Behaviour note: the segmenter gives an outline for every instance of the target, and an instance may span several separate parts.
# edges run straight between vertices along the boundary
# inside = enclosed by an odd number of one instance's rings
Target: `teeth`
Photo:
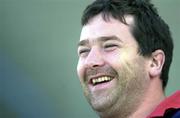
[[[103,82],[112,80],[112,78],[107,76],[103,76],[105,77],[101,77],[94,79],[92,79],[92,82],[94,86],[95,84]]]
[[[96,82],[95,78],[94,80],[93,78],[92,83],[95,84]]]
[[[98,81],[96,82],[101,82],[102,80],[102,78],[98,78]]]

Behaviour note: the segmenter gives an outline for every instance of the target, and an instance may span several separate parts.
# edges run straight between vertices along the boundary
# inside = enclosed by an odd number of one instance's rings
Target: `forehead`
[[[80,37],[80,41],[85,40],[86,40],[90,41],[99,39],[101,37],[115,36],[125,41],[130,41],[134,40],[134,38],[131,33],[131,27],[134,21],[133,16],[127,15],[129,16],[125,16],[125,19],[128,25],[124,24],[117,20],[111,17],[110,18],[108,21],[106,21],[103,19],[101,13],[90,20],[89,23],[82,27],[82,29]]]

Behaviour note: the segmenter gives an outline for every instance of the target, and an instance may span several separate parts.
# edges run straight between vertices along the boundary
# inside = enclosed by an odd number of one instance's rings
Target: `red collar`
[[[171,108],[180,108],[180,90],[177,91],[172,95],[168,97],[157,106],[156,109],[146,118],[151,118],[159,116],[163,116],[164,113],[166,109]]]

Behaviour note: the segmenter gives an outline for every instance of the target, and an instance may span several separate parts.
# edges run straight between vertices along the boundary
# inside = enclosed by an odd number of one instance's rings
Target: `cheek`
[[[145,60],[140,59],[142,58],[136,58],[138,59],[134,59],[122,62],[121,65],[122,67],[120,71],[122,75],[124,75],[127,80],[127,81],[131,81],[131,79],[133,79],[140,80],[146,76],[147,76],[146,65],[144,61]]]
[[[81,61],[78,61],[77,68],[77,73],[80,80],[80,82],[82,77],[83,79],[83,74],[84,70],[83,65]]]
[[[87,67],[86,66],[84,60],[79,59],[77,66],[77,72],[78,78],[82,86],[84,86],[85,82],[85,71]]]
[[[116,66],[120,64],[121,60],[121,55],[118,53],[108,53],[104,55],[104,58],[105,62],[112,66]]]
[[[105,61],[115,69],[118,69],[122,67],[120,66],[126,65],[126,62],[132,58],[128,56],[130,55],[129,54],[125,52],[122,52],[122,54],[119,50],[118,52],[110,53],[106,54],[104,57]]]

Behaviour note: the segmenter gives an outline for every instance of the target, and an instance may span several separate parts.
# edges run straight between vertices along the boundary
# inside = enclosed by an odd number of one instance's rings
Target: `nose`
[[[96,48],[92,48],[87,57],[85,63],[87,64],[85,65],[91,68],[94,68],[99,67],[104,65],[104,62],[103,55],[100,50],[101,49]]]

